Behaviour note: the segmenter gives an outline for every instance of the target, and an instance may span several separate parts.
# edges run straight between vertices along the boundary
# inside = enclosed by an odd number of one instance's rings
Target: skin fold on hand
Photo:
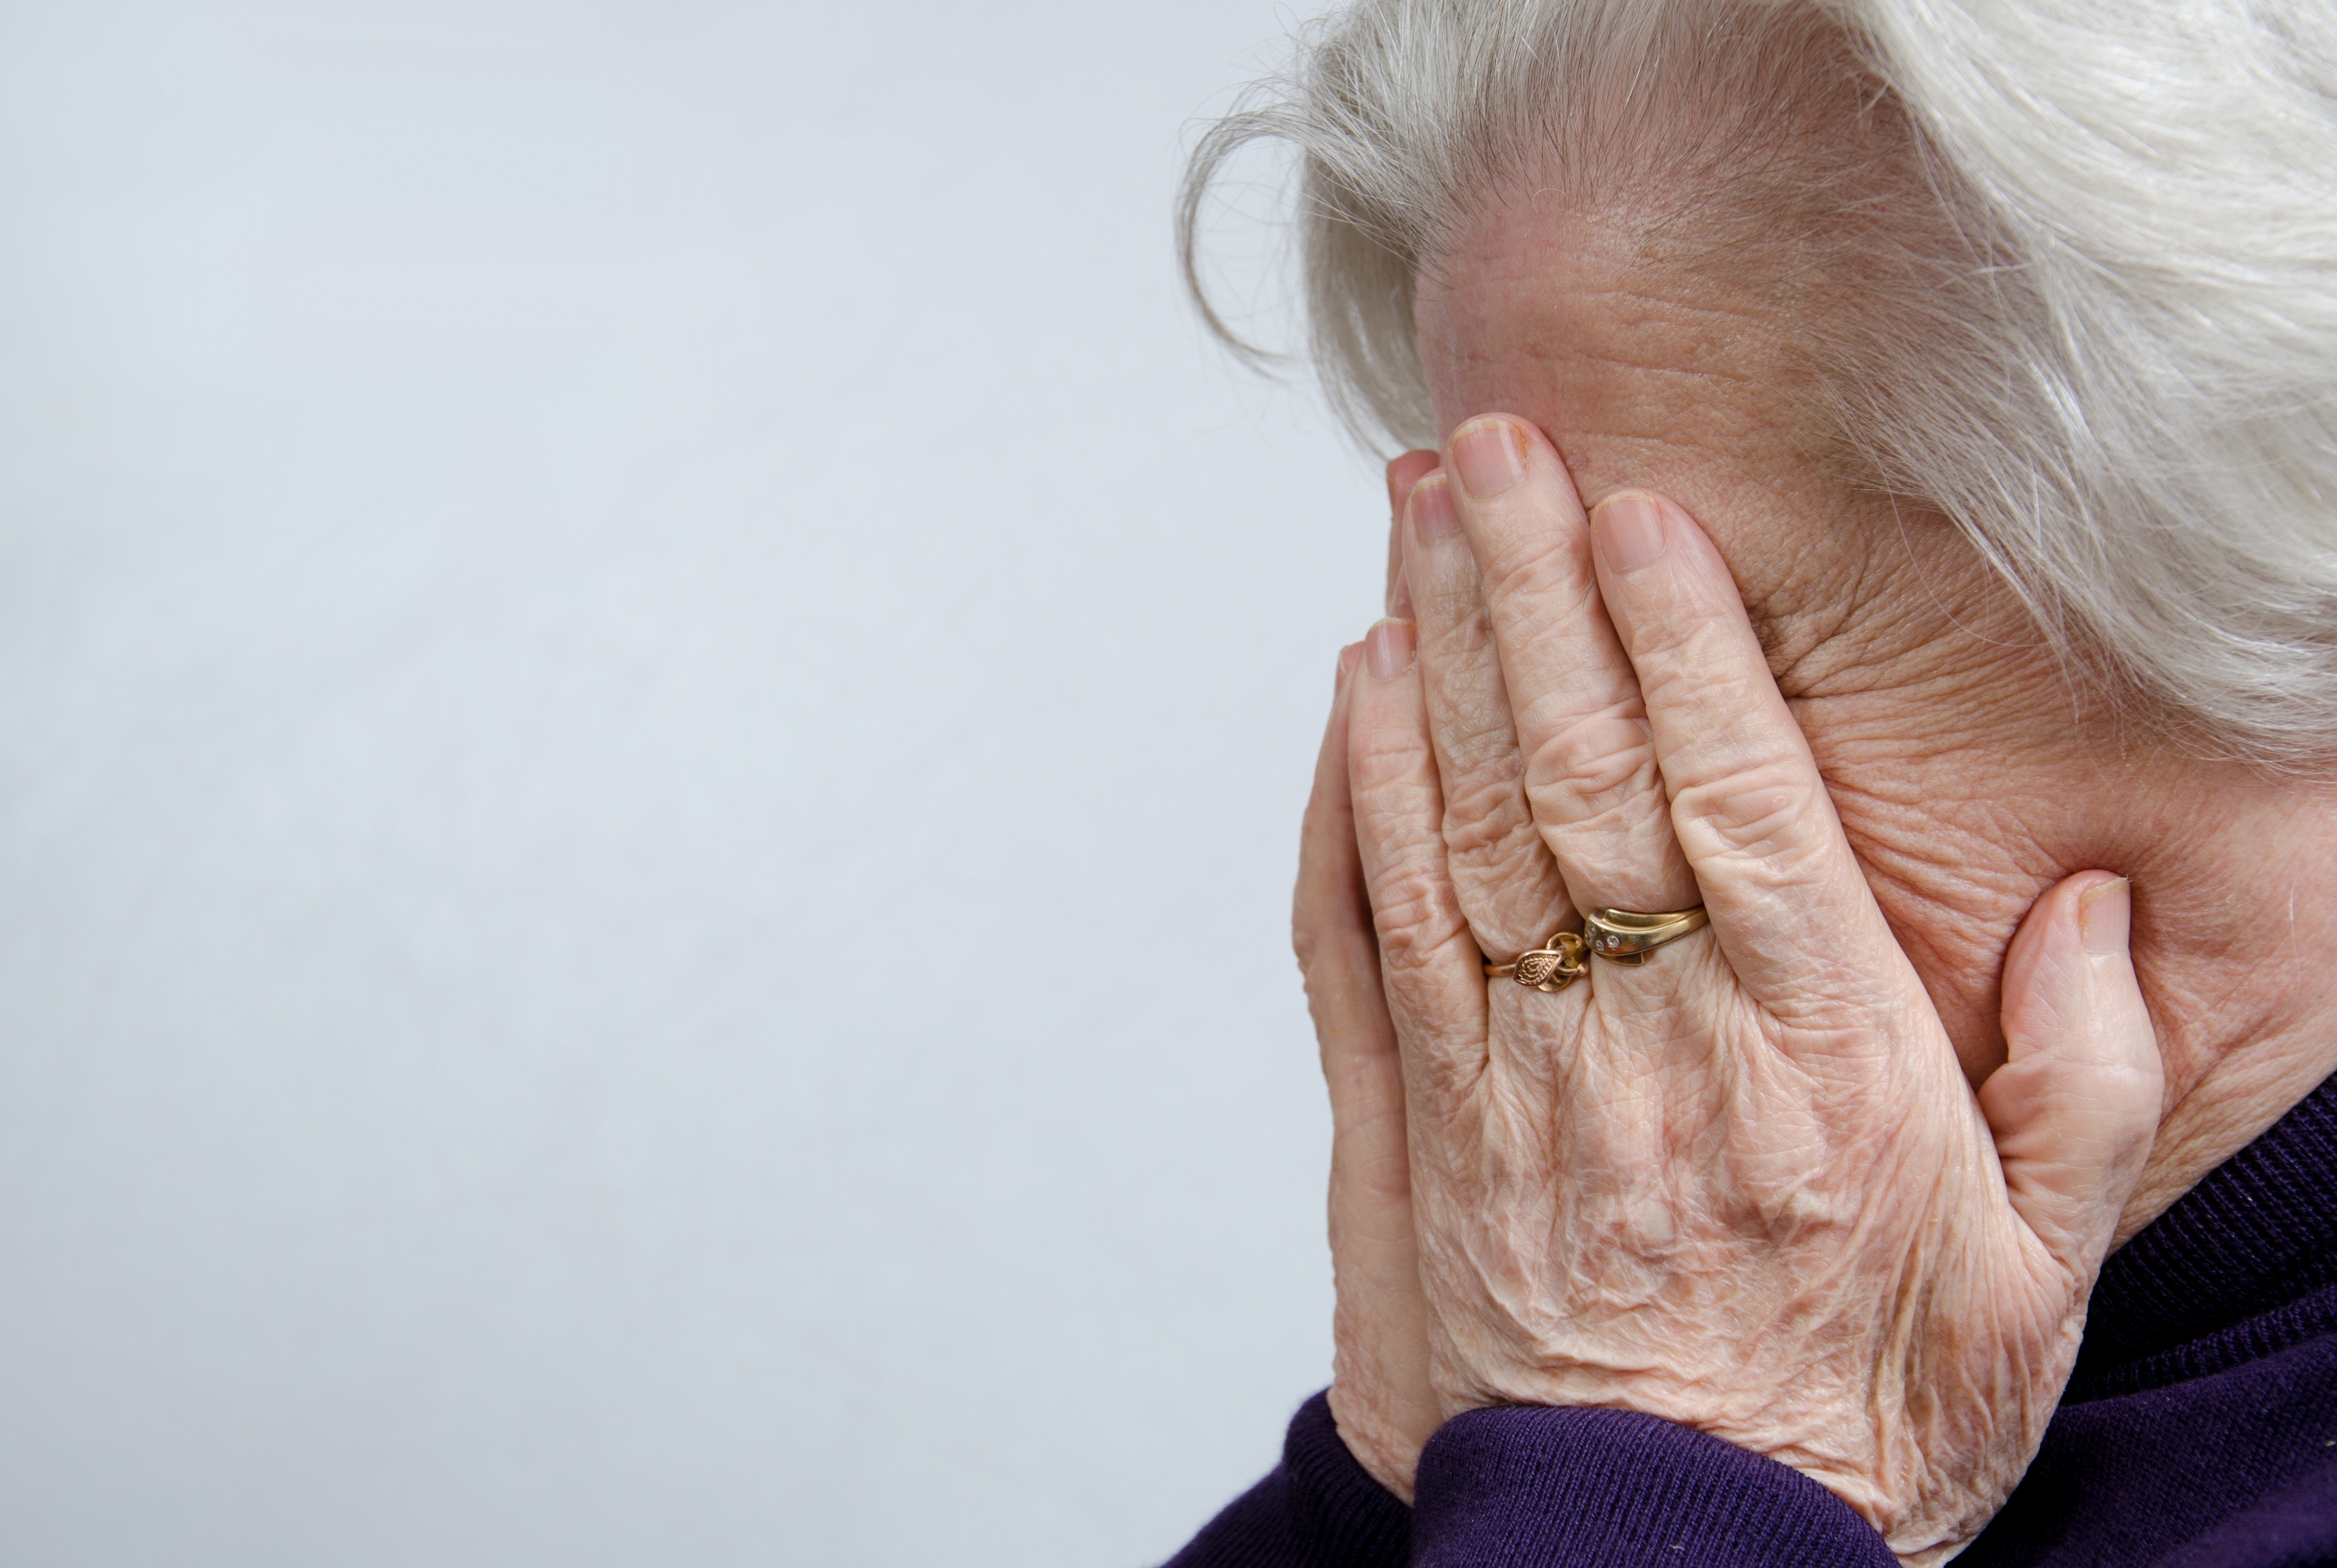
[[[1409,453],[1389,475],[1404,505],[1391,580],[1393,609],[1343,671],[1308,816],[1295,927],[1333,1096],[1335,1147],[1330,1206],[1339,1302],[1333,1410],[1357,1460],[1401,1495],[1433,1426],[1461,1410],[1498,1402],[1632,1408],[1683,1423],[1804,1471],[1862,1512],[1907,1562],[1940,1561],[1978,1534],[2027,1467],[2072,1365],[2092,1281],[2149,1150],[2162,1099],[2158,1051],[2127,952],[2127,884],[2105,871],[2070,875],[2039,897],[2003,960],[2001,1018],[2008,1058],[1973,1089],[1925,989],[1881,914],[1719,553],[1682,508],[1648,491],[1609,496],[1589,518],[1553,447],[1524,420],[1489,415],[1456,429],[1444,454]],[[1542,994],[1481,973],[1600,907],[1667,911],[1703,903],[1713,922],[1633,969],[1602,963],[1566,991]]]

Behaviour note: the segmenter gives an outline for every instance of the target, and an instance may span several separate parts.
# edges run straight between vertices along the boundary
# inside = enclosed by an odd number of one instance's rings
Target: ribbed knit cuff
[[[1208,1524],[1166,1568],[1407,1568],[1411,1511],[1358,1465],[1339,1437],[1325,1395],[1318,1394],[1301,1407],[1287,1428],[1282,1464]]]
[[[1413,1511],[1373,1478],[1356,1461],[1338,1434],[1325,1394],[1318,1394],[1302,1405],[1286,1431],[1283,1466],[1290,1481],[1293,1510],[1304,1532],[1321,1554],[1320,1561],[1347,1568],[1405,1568],[1410,1550]]]
[[[1420,1461],[1412,1527],[1414,1568],[1489,1568],[1495,1564],[1562,1568],[1897,1568],[1897,1561],[1875,1530],[1824,1486],[1784,1465],[1659,1417],[1625,1411],[1512,1407],[1468,1411],[1444,1425],[1427,1445]]]

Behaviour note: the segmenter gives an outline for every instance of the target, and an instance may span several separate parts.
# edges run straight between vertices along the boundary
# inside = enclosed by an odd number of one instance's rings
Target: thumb
[[[2048,890],[2025,919],[2008,953],[2002,984],[2002,1022],[2009,1058],[1981,1084],[1978,1097],[1994,1136],[2011,1204],[2063,1269],[2089,1288],[2151,1149],[2161,1111],[2162,1067],[2153,1027],[2130,959],[2131,883],[2107,872],[2083,872]]]

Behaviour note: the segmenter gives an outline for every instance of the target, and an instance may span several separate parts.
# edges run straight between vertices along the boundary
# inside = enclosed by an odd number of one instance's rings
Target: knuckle
[[[1318,962],[1329,940],[1327,934],[1301,910],[1295,917],[1291,935],[1292,951],[1303,974],[1311,977],[1318,967]]]
[[[1657,762],[1651,729],[1644,716],[1611,710],[1573,717],[1555,726],[1535,746],[1526,761],[1529,790],[1537,805],[1550,810],[1562,823],[1579,823],[1613,811],[1631,798],[1651,790],[1657,783]]]
[[[1444,755],[1475,760],[1497,758],[1515,746],[1510,703],[1495,655],[1489,646],[1442,663],[1431,676],[1430,703],[1437,745]]]
[[[1421,1106],[1432,1126],[1470,1103],[1488,1071],[1480,1033],[1476,1037],[1480,1048],[1472,1048],[1457,1032],[1449,1010],[1416,1005],[1395,1008],[1397,1037],[1404,1042],[1403,1071],[1410,1105]],[[1440,1167],[1429,1183],[1449,1193],[1456,1179],[1452,1159],[1457,1153],[1445,1139],[1435,1139],[1444,1149],[1411,1157],[1416,1193],[1430,1165]]]
[[[1538,613],[1555,617],[1579,613],[1585,593],[1596,596],[1596,580],[1579,568],[1577,559],[1578,547],[1560,531],[1540,529],[1509,527],[1486,531],[1479,569],[1488,603],[1497,599],[1536,607]]]
[[[1748,695],[1737,657],[1739,650],[1733,628],[1717,615],[1704,609],[1678,606],[1673,613],[1660,618],[1642,618],[1634,623],[1629,653],[1645,701],[1650,708],[1675,704],[1690,704],[1730,714],[1747,711],[1738,704]],[[1759,673],[1765,682],[1769,672],[1764,662]]]
[[[1403,876],[1375,891],[1372,914],[1384,961],[1391,971],[1413,970],[1425,967],[1455,936],[1461,925],[1450,903],[1423,877]]]
[[[1696,667],[1700,662],[1693,657],[1713,625],[1710,618],[1687,606],[1675,603],[1666,607],[1667,614],[1636,616],[1631,624],[1630,652],[1635,663],[1644,658],[1677,667]]]
[[[1593,852],[1590,846],[1601,846],[1602,859],[1620,852],[1625,862],[1638,868],[1660,859],[1673,833],[1665,798],[1658,788],[1638,793],[1623,793],[1605,802],[1586,803],[1577,800],[1545,804],[1537,799],[1538,827],[1564,830],[1568,844],[1579,854]],[[1550,841],[1553,852],[1563,852],[1558,841]]]
[[[1683,848],[1692,863],[1710,858],[1754,859],[1783,865],[1798,860],[1822,845],[1826,815],[1821,806],[1822,787],[1805,770],[1784,759],[1757,764],[1679,790],[1673,799],[1673,821]]]
[[[1433,663],[1464,666],[1492,657],[1494,643],[1491,622],[1481,594],[1481,584],[1472,566],[1461,570],[1439,574],[1413,586],[1415,602],[1431,604],[1441,612],[1418,628],[1422,645],[1430,654]]]
[[[1411,731],[1381,726],[1357,730],[1351,735],[1348,757],[1352,794],[1357,796],[1406,785],[1423,767],[1423,737]]]
[[[1530,824],[1515,769],[1481,772],[1448,788],[1442,838],[1449,852],[1457,858],[1477,859],[1513,840]]]

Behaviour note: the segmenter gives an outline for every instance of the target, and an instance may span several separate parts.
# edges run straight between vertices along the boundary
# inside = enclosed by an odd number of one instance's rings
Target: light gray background
[[[1337,645],[1362,633],[1378,598],[1379,482],[1301,392],[1270,391],[1208,346],[1175,293],[1167,218],[1179,142],[1266,63],[1294,14],[1266,0],[812,5],[784,0],[79,0],[0,9],[0,1554],[12,1568],[150,1564],[1141,1563],[1162,1557],[1273,1460],[1287,1412],[1327,1375],[1329,1287],[1319,1219],[1327,1125],[1284,928],[1297,817]]]

